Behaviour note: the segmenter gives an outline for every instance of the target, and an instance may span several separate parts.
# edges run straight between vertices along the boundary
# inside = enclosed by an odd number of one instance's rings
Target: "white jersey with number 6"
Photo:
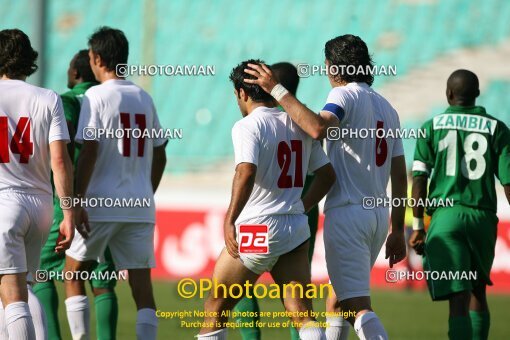
[[[325,210],[350,204],[362,204],[363,197],[385,197],[391,169],[391,158],[405,154],[401,138],[385,138],[396,134],[400,127],[398,114],[388,101],[365,83],[353,83],[343,86],[333,88],[330,92],[325,106],[322,111],[330,112],[340,120],[340,130],[357,132],[359,136],[346,134],[342,138],[335,140],[338,135],[331,136],[328,132],[327,153],[336,172],[337,180],[327,196]],[[375,138],[376,128],[385,130],[383,138]],[[369,134],[367,138],[362,138],[365,133]],[[370,138],[373,132],[374,137]]]
[[[312,172],[330,162],[321,147],[319,142],[315,141],[299,128],[290,118],[287,113],[281,111],[277,108],[258,107],[247,116],[236,123],[232,130],[236,165],[245,162],[257,165],[257,171],[253,190],[247,203],[235,224],[241,224],[262,216],[293,214],[303,214],[304,210],[301,199],[305,178],[308,171]]]
[[[22,193],[45,194],[52,195],[50,176],[51,169],[49,144],[54,141],[62,140],[68,142],[69,135],[61,101],[59,95],[53,91],[37,87],[20,80],[0,80],[0,190],[10,189]]]
[[[82,144],[84,140],[93,140],[99,142],[99,149],[94,170],[86,195],[90,199],[103,200],[104,204],[100,207],[96,207],[88,210],[90,220],[96,222],[138,222],[155,223],[155,209],[153,199],[153,191],[151,181],[151,171],[153,155],[153,147],[161,146],[166,142],[152,99],[148,93],[130,81],[117,79],[106,81],[87,90],[83,98],[75,141]],[[109,202],[119,202],[121,206],[111,206]],[[145,205],[143,200],[150,200],[150,206]]]

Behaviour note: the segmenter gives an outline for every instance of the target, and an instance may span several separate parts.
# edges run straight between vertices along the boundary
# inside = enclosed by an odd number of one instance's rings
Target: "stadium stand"
[[[371,50],[377,65],[397,65],[398,78],[378,76],[374,84],[400,110],[404,127],[418,127],[424,119],[444,107],[443,90],[445,78],[452,71],[453,63],[444,62],[437,68],[437,60],[454,56],[468,56],[479,49],[503,46],[506,52],[510,35],[510,2],[503,0],[490,0],[479,2],[464,0],[441,1],[427,0],[338,1],[328,0],[312,2],[301,0],[264,1],[271,10],[252,12],[250,3],[219,0],[214,2],[149,0],[127,2],[120,0],[64,3],[48,0],[47,7],[44,66],[44,86],[64,92],[66,67],[62,66],[78,49],[83,48],[87,38],[98,25],[110,25],[123,29],[130,40],[130,64],[214,65],[216,76],[182,77],[171,76],[131,77],[153,94],[164,127],[183,129],[183,140],[172,140],[167,150],[170,161],[166,171],[176,174],[192,171],[207,171],[216,167],[232,154],[230,127],[240,116],[227,78],[231,68],[241,60],[251,57],[260,57],[269,63],[287,60],[296,63],[323,64],[323,44],[335,34],[352,33],[362,36]],[[506,103],[509,84],[499,79],[485,79],[480,100],[492,112],[499,112],[508,123],[510,118]],[[314,76],[303,80],[298,96],[312,108],[319,111],[329,86],[324,77]],[[19,26],[31,36],[38,30],[22,19],[31,0],[6,1],[8,16],[3,17],[0,28]],[[437,92],[433,99],[410,95],[413,90],[410,86],[421,87],[420,79],[406,80],[405,75],[414,76],[415,69],[421,69],[432,81],[429,85]],[[406,154],[409,161],[415,142],[406,141]],[[474,64],[484,81],[484,67]],[[258,27],[255,37],[247,27]],[[407,100],[400,95],[405,87]],[[246,13],[242,17],[235,13]]]

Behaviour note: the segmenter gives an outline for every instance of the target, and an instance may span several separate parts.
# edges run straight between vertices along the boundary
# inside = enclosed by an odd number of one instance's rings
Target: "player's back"
[[[0,80],[0,190],[9,189],[23,192],[52,194],[50,179],[50,171],[51,169],[49,144],[54,140],[69,140],[68,132],[65,126],[65,120],[59,96],[53,91],[37,87],[20,80]]]
[[[153,147],[161,145],[162,138],[148,138],[152,131],[162,132],[152,99],[144,90],[129,81],[116,79],[107,81],[91,88],[85,93],[81,108],[79,126],[77,132],[77,141],[81,142],[85,139],[94,139],[99,142],[98,154],[93,174],[88,187],[87,196],[97,198],[153,200],[153,191],[151,183],[151,171],[153,155]],[[114,221],[119,219],[137,221],[154,221],[154,205],[152,201],[150,209],[94,209],[90,212],[91,220]]]
[[[443,113],[426,122],[423,127],[427,134],[427,138],[418,141],[412,170],[429,174],[433,167],[429,191],[429,198],[439,199],[438,204],[445,205],[446,199],[453,200],[453,204],[488,210],[496,212],[495,175],[506,183],[510,175],[510,135],[508,127],[502,122],[487,114],[484,108],[479,106],[469,107],[452,106]]]
[[[310,167],[312,171],[327,163],[325,155],[320,153],[320,144],[305,133],[291,120],[287,113],[281,111],[277,108],[258,107],[246,117],[236,123],[232,131],[236,153],[236,164],[247,162],[256,163],[257,169],[254,187],[250,197],[237,222],[241,223],[256,217],[270,215],[295,214],[302,214],[304,211],[301,199],[305,175]],[[247,150],[254,150],[255,155],[247,154]]]
[[[397,113],[387,100],[364,83],[350,83],[345,86],[333,88],[329,95],[328,102],[341,102],[345,114],[340,123],[340,128],[347,132],[344,137],[337,140],[327,140],[327,153],[336,172],[337,180],[327,197],[325,209],[352,204],[362,204],[363,197],[386,197],[386,191],[391,171],[391,158],[404,154],[401,140],[397,138],[383,138],[397,134],[396,130],[400,128],[399,118]],[[379,135],[374,132],[378,129],[382,129]]]

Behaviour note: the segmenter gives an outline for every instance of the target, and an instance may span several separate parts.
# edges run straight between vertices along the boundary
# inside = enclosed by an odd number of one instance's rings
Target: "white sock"
[[[200,335],[201,334],[197,335],[197,339],[204,340],[226,340],[227,336],[227,328],[224,328],[222,329],[204,334]]]
[[[354,325],[355,332],[361,340],[387,340],[388,336],[382,324],[377,316],[374,312],[368,312],[356,318]]]
[[[89,335],[90,309],[87,296],[83,295],[78,295],[70,297],[65,300],[68,321],[73,340],[89,340]]]
[[[158,320],[156,316],[156,310],[149,308],[143,308],[138,310],[137,314],[136,329],[137,339],[152,340],[156,340],[157,332]]]
[[[28,291],[28,303],[34,326],[36,338],[38,340],[47,340],[47,325],[46,318],[43,307],[35,294],[33,293],[31,285],[27,285]]]
[[[299,331],[299,335],[300,339],[305,340],[326,340],[326,336],[323,329],[322,328],[318,326],[316,321],[309,321],[302,326]]]
[[[5,318],[9,339],[14,340],[20,339],[29,340],[35,340],[35,331],[30,312],[29,308],[28,303],[20,301],[8,304],[5,308]]]
[[[327,340],[347,340],[349,336],[350,323],[344,318],[340,316],[341,317],[326,317],[326,322],[329,324],[325,331]]]

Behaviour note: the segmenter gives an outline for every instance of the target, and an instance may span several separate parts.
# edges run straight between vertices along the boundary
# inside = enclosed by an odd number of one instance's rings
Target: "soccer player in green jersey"
[[[486,286],[491,285],[490,272],[494,258],[497,229],[495,175],[504,187],[506,196],[510,204],[510,131],[505,124],[487,113],[483,107],[474,105],[479,93],[478,77],[468,70],[457,70],[448,78],[446,94],[450,107],[443,113],[426,122],[423,126],[427,136],[417,141],[413,166],[413,198],[424,200],[427,196],[427,181],[430,176],[428,199],[437,202],[436,206],[426,207],[432,219],[427,236],[423,228],[423,206],[413,207],[414,223],[410,244],[423,258],[424,270],[441,274],[447,273],[448,279],[434,280],[427,278],[428,289],[433,300],[449,300],[449,339],[487,339],[490,325],[490,316],[486,296]]]
[[[34,288],[35,293],[42,303],[47,318],[48,332],[48,340],[62,339],[58,317],[58,296],[53,277],[62,280],[55,274],[63,272],[65,253],[56,253],[54,249],[58,236],[59,226],[63,218],[63,212],[60,206],[59,199],[55,195],[54,200],[54,218],[49,237],[41,252],[41,265],[40,269],[48,272],[48,281],[37,283]],[[81,50],[71,60],[68,71],[68,85],[69,91],[61,95],[66,119],[71,136],[74,136],[78,122],[81,104],[81,99],[86,90],[97,84],[89,63],[88,50]],[[117,299],[114,290],[116,280],[112,278],[111,280],[94,279],[90,281],[95,298],[95,304],[97,323],[97,339],[115,339],[118,310]],[[116,271],[109,252],[105,252],[105,263],[98,263],[94,270],[99,278],[105,277],[103,273]],[[69,151],[75,161],[79,151],[76,147],[80,144],[71,143]]]

